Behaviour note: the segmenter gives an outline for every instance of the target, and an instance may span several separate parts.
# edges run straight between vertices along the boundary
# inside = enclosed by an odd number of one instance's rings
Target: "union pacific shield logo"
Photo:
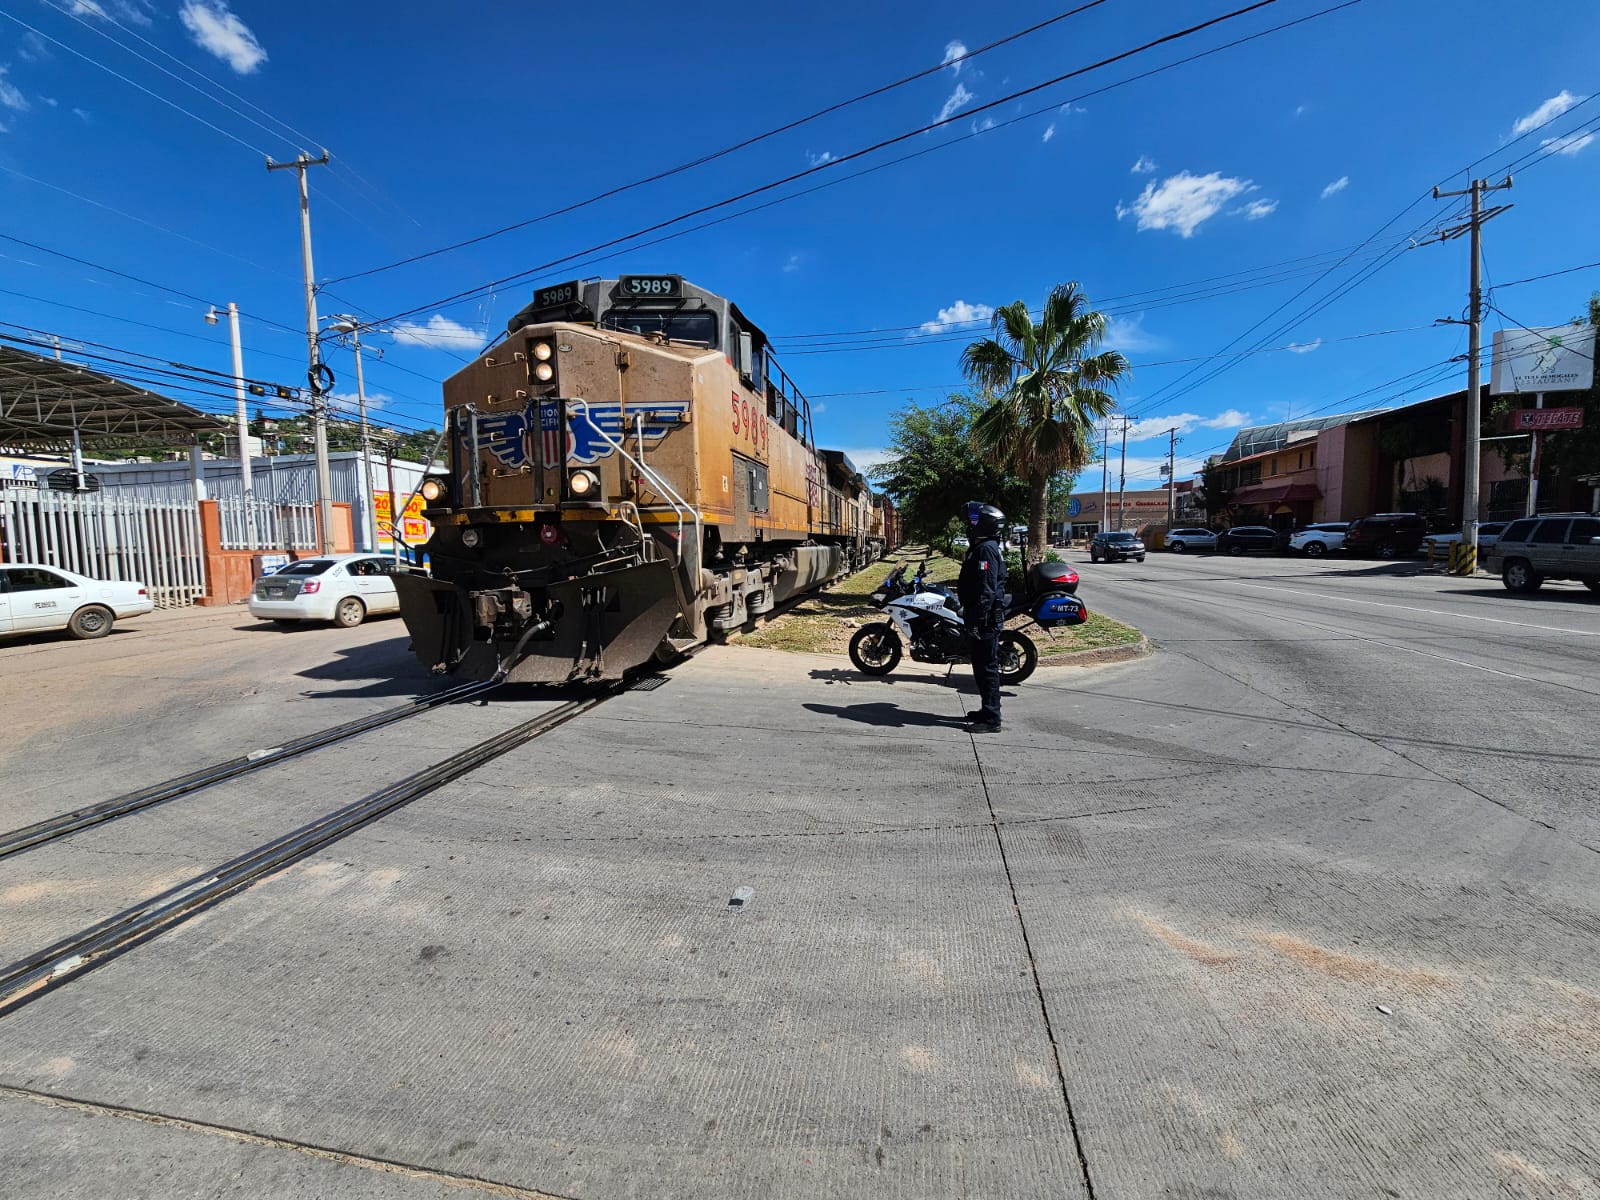
[[[646,443],[657,443],[682,422],[690,405],[682,402],[629,403],[624,420],[622,405],[598,403],[587,405],[587,416],[579,409],[570,416],[568,428],[568,463],[590,466],[614,453],[613,441],[626,444],[641,435]]]
[[[527,412],[512,411],[498,414],[480,414],[477,419],[477,442],[479,450],[486,450],[500,461],[510,467],[521,468],[532,460]]]

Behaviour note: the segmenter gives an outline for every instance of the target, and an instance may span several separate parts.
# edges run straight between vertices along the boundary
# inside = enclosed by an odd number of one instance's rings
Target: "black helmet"
[[[966,514],[967,524],[976,538],[985,539],[997,538],[1004,526],[1005,516],[1003,512],[994,506],[977,501],[968,501]]]

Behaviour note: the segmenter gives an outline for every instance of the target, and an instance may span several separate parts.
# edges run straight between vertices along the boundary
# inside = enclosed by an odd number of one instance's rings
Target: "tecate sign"
[[[1494,335],[1491,386],[1491,394],[1528,394],[1589,389],[1593,385],[1596,329],[1581,322],[1565,326],[1530,329],[1521,328],[1497,331]]]
[[[1584,409],[1579,408],[1520,409],[1513,413],[1513,429],[1518,432],[1564,430],[1574,430],[1583,428]]]

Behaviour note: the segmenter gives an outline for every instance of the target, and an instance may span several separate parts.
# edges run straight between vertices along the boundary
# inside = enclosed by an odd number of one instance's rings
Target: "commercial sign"
[[[1563,326],[1532,329],[1517,328],[1497,331],[1494,335],[1491,383],[1491,393],[1496,395],[1518,393],[1529,394],[1590,389],[1594,383],[1595,328],[1583,322]]]
[[[423,502],[420,496],[411,496],[400,524],[402,538],[407,545],[415,547],[427,541],[431,534],[430,525],[423,516]],[[391,528],[395,503],[393,494],[386,491],[374,493],[374,506],[379,528],[379,548],[393,549],[393,537]]]
[[[1546,408],[1542,409],[1521,409],[1512,413],[1512,429],[1517,432],[1564,430],[1582,429],[1584,421],[1584,410],[1580,408]]]

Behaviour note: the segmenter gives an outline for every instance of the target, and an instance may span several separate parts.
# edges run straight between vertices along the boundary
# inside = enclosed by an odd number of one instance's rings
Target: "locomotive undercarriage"
[[[686,528],[680,557],[675,526],[648,533],[636,525],[608,520],[562,522],[553,514],[545,521],[438,527],[430,546],[433,574],[396,576],[401,606],[417,658],[434,672],[472,679],[538,683],[613,680],[638,667],[667,660],[712,636],[737,629],[792,596],[844,573],[859,555],[840,545],[760,542],[724,547],[708,527],[704,546],[697,546]],[[478,545],[469,548],[460,537],[464,528],[478,530]]]

